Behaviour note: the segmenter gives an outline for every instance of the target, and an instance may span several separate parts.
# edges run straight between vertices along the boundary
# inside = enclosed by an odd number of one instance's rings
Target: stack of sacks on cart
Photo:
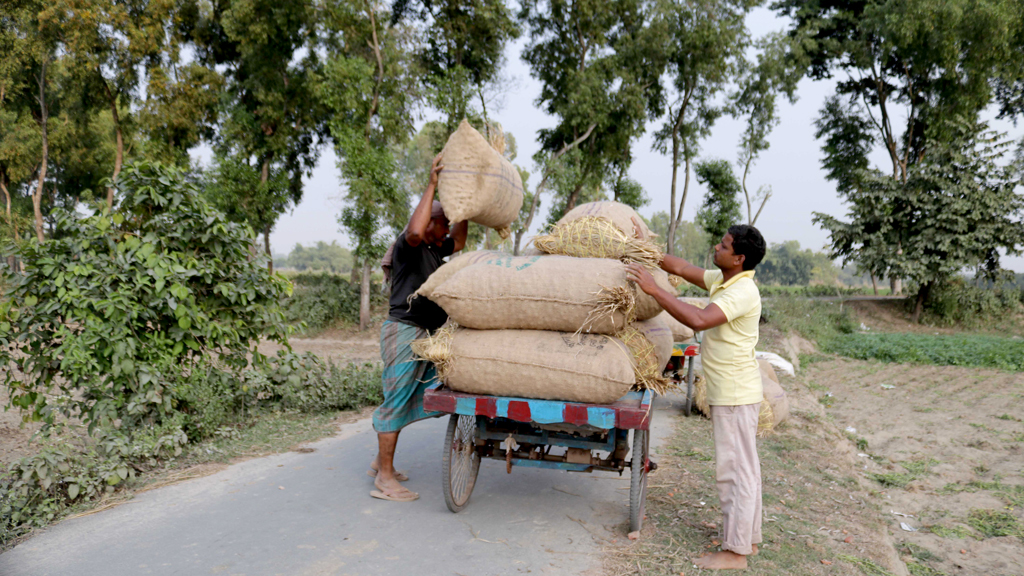
[[[631,208],[613,201],[581,205],[564,216],[536,245],[540,252],[517,257],[497,252],[474,252],[459,256],[437,270],[416,294],[431,299],[449,313],[450,323],[432,336],[413,344],[414,352],[437,365],[438,377],[454,390],[470,393],[610,404],[634,388],[664,391],[672,384],[662,374],[673,349],[672,331],[658,316],[663,311],[656,301],[626,278],[626,263],[638,261],[650,264],[661,259],[658,248],[646,240],[634,239],[632,217],[639,219]],[[666,273],[651,266],[658,284],[674,292]]]

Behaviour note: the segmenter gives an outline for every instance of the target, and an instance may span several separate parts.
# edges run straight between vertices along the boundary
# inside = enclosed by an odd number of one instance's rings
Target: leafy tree
[[[169,3],[138,0],[53,0],[39,14],[40,22],[54,27],[58,32],[67,69],[72,78],[72,84],[80,90],[79,98],[89,106],[102,106],[110,111],[116,148],[112,178],[116,180],[124,164],[126,126],[132,123],[131,111],[138,100],[137,93],[146,64],[152,62],[157,58],[166,37],[164,30],[167,23]],[[114,189],[113,185],[107,189],[107,205],[112,208]]]
[[[672,253],[691,262],[700,262],[706,255],[708,246],[713,244],[709,236],[693,222],[684,220],[680,222],[676,229],[674,250]],[[653,234],[657,234],[659,239],[667,239],[667,233],[670,221],[670,215],[666,212],[660,211],[653,214],[647,225]]]
[[[864,171],[860,188],[849,195],[854,199],[849,223],[815,212],[815,221],[831,232],[833,256],[849,259],[860,259],[867,243],[870,250],[875,243],[894,240],[901,249],[890,260],[894,273],[914,281],[919,288],[912,318],[918,320],[926,300],[934,287],[967,267],[982,267],[990,278],[999,274],[1000,250],[1017,255],[1024,246],[1024,197],[1019,193],[1020,175],[1015,166],[1006,164],[1004,158],[1009,144],[990,131],[986,124],[959,119],[935,130],[955,135],[947,142],[929,133],[929,148],[923,159],[910,167],[905,179],[897,180],[876,171]],[[857,207],[886,207],[866,214]]]
[[[666,236],[669,253],[674,249],[676,230],[682,221],[682,216],[689,190],[691,166],[700,149],[700,140],[708,136],[713,125],[723,112],[715,100],[735,76],[749,42],[749,34],[744,23],[747,13],[760,2],[752,0],[699,0],[692,2],[661,2],[657,4],[658,14],[671,32],[665,37],[664,50],[667,56],[667,68],[674,99],[669,105],[665,122],[655,135],[655,149],[663,153],[670,153],[672,161],[672,175],[670,199],[670,220]],[[685,166],[682,196],[676,208],[678,171],[681,161]]]
[[[57,415],[84,420],[92,431],[98,426],[111,430],[116,420],[125,435],[155,425],[189,430],[189,414],[204,408],[190,403],[189,387],[200,379],[221,378],[237,386],[244,368],[265,361],[257,347],[261,337],[286,344],[287,329],[277,301],[290,289],[287,281],[269,274],[260,259],[251,259],[250,249],[255,237],[250,227],[232,223],[202,200],[196,186],[178,169],[142,163],[128,165],[115,184],[123,196],[119,209],[86,216],[72,210],[57,210],[55,235],[45,243],[27,243],[18,248],[25,267],[24,274],[8,275],[5,299],[0,311],[0,361],[15,368],[5,374],[11,405],[22,408],[49,427],[57,423]],[[212,433],[191,429],[198,435]]]
[[[800,74],[789,65],[793,60],[786,37],[773,33],[758,41],[757,45],[760,50],[756,63],[744,62],[739,80],[739,88],[731,97],[729,109],[732,114],[745,120],[745,129],[741,136],[739,162],[743,169],[741,185],[746,203],[747,223],[753,227],[772,193],[770,186],[763,186],[753,196],[748,189],[747,182],[751,168],[761,154],[770,147],[768,136],[779,121],[777,99],[780,94],[785,94],[791,102],[795,101],[795,90]],[[760,205],[755,213],[752,206],[759,201]]]
[[[770,246],[763,261],[758,267],[757,278],[761,283],[766,284],[797,286],[808,286],[815,277],[814,269],[819,269],[819,277],[824,278],[833,272],[838,273],[834,264],[827,254],[805,249],[801,249],[798,241],[788,241],[780,243],[775,243]]]
[[[959,117],[973,119],[994,100],[994,86],[1007,86],[1018,58],[1022,19],[1016,0],[996,0],[980,3],[969,0],[951,0],[939,3],[928,0],[828,0],[812,3],[801,0],[778,0],[773,6],[794,22],[789,34],[802,49],[793,55],[796,63],[804,67],[813,79],[837,78],[836,95],[849,103],[848,113],[856,114],[871,126],[874,142],[883,148],[891,165],[890,177],[906,185],[912,167],[938,148],[929,139],[950,142],[959,135],[942,131],[950,126],[944,120]],[[891,236],[866,237],[856,245],[867,246],[868,254],[856,257],[862,268],[876,273],[880,268],[878,253],[888,249],[888,258],[896,263],[907,250],[902,241],[907,235],[896,221]],[[914,200],[895,195],[886,206],[855,204],[857,210],[903,212],[902,203]],[[893,222],[890,214],[879,217]]]
[[[319,88],[321,97],[331,112],[330,131],[338,152],[341,174],[346,184],[345,206],[338,220],[356,243],[353,255],[361,267],[361,296],[360,329],[365,330],[369,323],[370,307],[370,275],[373,263],[383,255],[394,236],[408,221],[408,195],[397,177],[398,169],[393,150],[413,135],[412,112],[415,78],[409,41],[410,31],[400,24],[388,25],[391,15],[373,3],[338,1],[327,7],[328,28],[339,34],[331,45],[331,57],[326,64]]]
[[[697,163],[695,169],[697,181],[707,186],[707,193],[694,221],[708,236],[709,244],[704,252],[716,244],[727,232],[729,227],[741,220],[739,202],[737,196],[741,190],[741,186],[733,172],[731,165],[726,160],[706,160]]]
[[[315,245],[307,248],[297,243],[287,258],[287,262],[289,266],[299,271],[327,271],[338,274],[350,273],[353,268],[353,259],[351,251],[338,245],[336,241],[329,243],[318,241]]]
[[[650,6],[640,0],[621,0],[610,3],[593,0],[527,0],[521,3],[519,18],[529,29],[531,39],[522,55],[542,87],[537,104],[559,121],[556,127],[539,131],[541,150],[534,159],[542,168],[542,176],[533,196],[536,204],[554,172],[564,170],[574,175],[566,197],[552,206],[551,217],[555,220],[578,203],[584,190],[595,191],[617,166],[630,160],[622,154],[643,131],[649,115],[659,115],[665,101],[659,78],[665,65],[660,47],[668,26],[653,16]],[[526,224],[531,225],[536,206],[532,204]],[[579,148],[580,154],[566,154]]]
[[[427,33],[417,55],[425,74],[424,79],[430,104],[443,115],[445,139],[456,130],[462,119],[476,115],[471,102],[479,97],[483,118],[487,120],[485,89],[501,82],[501,72],[507,43],[519,37],[520,30],[504,0],[420,0],[418,15],[424,22]],[[393,21],[400,20],[405,13],[415,11],[415,5],[409,2],[396,2],[393,14]]]
[[[215,148],[222,158],[232,158],[233,166],[249,165],[260,180],[261,187],[234,188],[239,193],[252,192],[252,198],[240,197],[236,201],[270,211],[261,212],[258,220],[249,222],[263,234],[266,254],[271,255],[269,236],[274,223],[287,207],[301,200],[303,191],[302,177],[310,172],[317,162],[322,144],[327,135],[327,110],[317,92],[317,80],[322,71],[321,56],[326,52],[320,36],[334,33],[320,26],[327,20],[319,10],[330,11],[330,6],[322,6],[310,0],[279,2],[271,0],[232,0],[211,5],[189,0],[190,8],[181,10],[181,25],[193,40],[198,62],[211,69],[225,69],[225,80]],[[202,72],[193,83],[216,82],[215,76]],[[287,187],[272,185],[271,180],[282,175],[287,178]]]

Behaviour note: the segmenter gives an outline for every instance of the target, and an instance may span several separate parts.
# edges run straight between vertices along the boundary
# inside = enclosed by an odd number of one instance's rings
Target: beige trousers
[[[722,526],[722,549],[748,556],[752,551],[752,545],[761,543],[762,495],[761,471],[757,452],[756,437],[760,403],[736,406],[711,406],[711,418],[713,423],[716,465],[717,487],[724,519]]]

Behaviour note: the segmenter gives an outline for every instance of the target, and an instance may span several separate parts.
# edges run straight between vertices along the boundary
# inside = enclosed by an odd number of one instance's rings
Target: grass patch
[[[945,573],[924,565],[912,562],[908,562],[907,565],[908,572],[913,576],[947,576]]]
[[[890,572],[871,560],[848,555],[839,555],[838,559],[858,566],[866,576],[896,576],[891,572]]]
[[[988,509],[973,509],[969,514],[966,522],[986,537],[990,538],[994,537],[1013,536],[1024,539],[1024,526],[1012,513]]]
[[[859,324],[855,321],[848,307],[843,307],[837,302],[823,302],[791,297],[775,297],[762,302],[762,314],[768,321],[783,333],[794,331],[814,342],[821,344],[844,334],[851,334],[859,328]],[[805,361],[811,363],[828,358],[820,353],[800,357],[802,365]]]
[[[911,482],[918,479],[929,471],[932,466],[940,462],[931,458],[924,460],[910,460],[898,463],[908,472],[904,473],[892,472],[894,473],[872,473],[867,476],[886,487],[904,488]]]
[[[981,481],[972,481],[967,483],[954,483],[946,484],[940,491],[940,493],[951,494],[966,492],[970,492],[987,491],[994,492],[1004,499],[1008,506],[1020,508],[1024,508],[1024,485],[1009,485],[996,481],[989,482]]]
[[[1023,340],[980,335],[931,335],[900,333],[858,334],[848,333],[835,335],[819,343],[825,351],[852,358],[864,360],[872,359],[893,363],[906,363],[990,368],[1012,371],[1024,371],[1024,344]]]
[[[973,538],[974,534],[969,528],[958,525],[950,527],[939,525],[933,525],[928,528],[929,531],[942,538],[953,539],[962,539]]]

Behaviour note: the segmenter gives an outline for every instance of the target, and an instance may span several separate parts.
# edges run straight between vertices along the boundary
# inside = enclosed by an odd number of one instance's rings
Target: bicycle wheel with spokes
[[[445,439],[442,457],[442,487],[447,507],[453,512],[459,512],[466,506],[474,488],[480,465],[480,458],[476,448],[476,416],[453,414],[450,418]]]

